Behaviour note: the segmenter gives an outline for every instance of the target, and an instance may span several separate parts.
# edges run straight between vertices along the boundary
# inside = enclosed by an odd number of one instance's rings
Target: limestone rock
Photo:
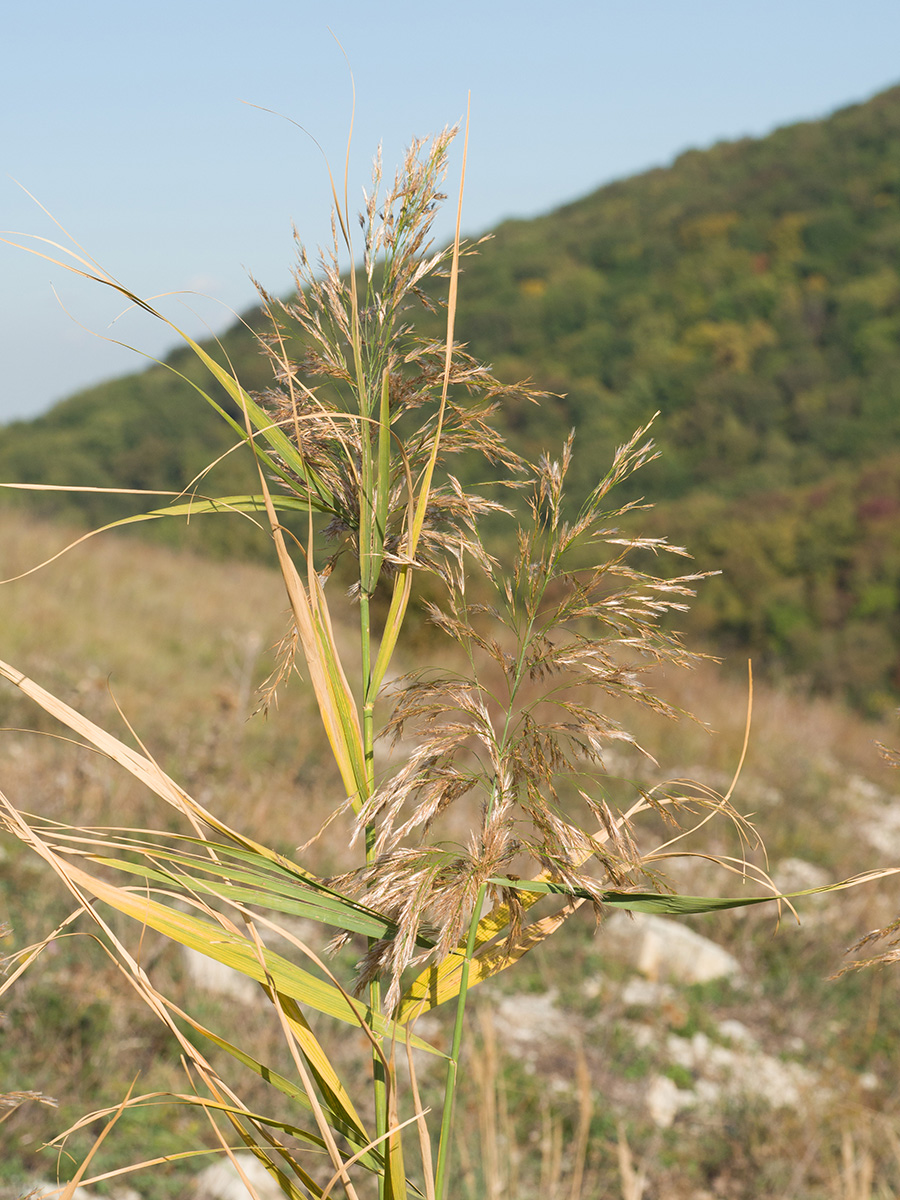
[[[251,1154],[240,1153],[235,1156],[243,1173],[253,1189],[253,1193],[248,1189],[239,1172],[231,1161],[223,1159],[209,1166],[197,1175],[193,1183],[192,1200],[249,1200],[254,1192],[259,1200],[284,1200],[283,1193],[275,1180],[258,1159]]]
[[[693,1107],[698,1101],[694,1092],[678,1088],[672,1079],[662,1075],[655,1075],[650,1081],[645,1097],[645,1101],[649,1115],[658,1128],[670,1128],[679,1112],[684,1108]]]
[[[607,918],[605,925],[615,944],[621,948],[634,966],[647,978],[654,981],[665,978],[684,984],[702,983],[721,978],[737,978],[741,972],[740,964],[735,957],[711,940],[675,920],[648,914],[634,914],[633,918],[623,913],[616,913]]]
[[[249,1005],[259,1005],[264,998],[263,993],[255,982],[237,971],[189,947],[182,947],[181,952],[186,973],[191,983],[204,990],[227,996],[241,1003]]]
[[[549,1037],[558,1037],[568,1024],[566,1016],[556,1005],[557,993],[553,988],[545,993],[537,994],[514,994],[500,998],[494,1017],[494,1021],[497,1032],[504,1040],[518,1043],[543,1042]]]
[[[893,802],[869,804],[867,814],[859,824],[860,830],[871,846],[881,855],[895,861],[900,857],[900,802],[894,800]]]

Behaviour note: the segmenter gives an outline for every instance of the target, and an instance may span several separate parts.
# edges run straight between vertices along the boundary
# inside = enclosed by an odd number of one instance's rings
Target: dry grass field
[[[634,959],[638,923],[574,918],[561,936],[526,959],[519,979],[491,981],[473,994],[475,1040],[461,1098],[462,1137],[453,1197],[610,1196],[703,1200],[711,1197],[858,1200],[894,1197],[900,1188],[898,1052],[900,1045],[900,991],[896,967],[852,974],[831,982],[851,941],[897,914],[899,889],[890,881],[799,905],[803,926],[754,909],[682,920],[736,958],[739,973],[697,983]],[[328,814],[338,781],[318,756],[318,717],[305,682],[290,680],[269,716],[251,715],[287,620],[276,575],[262,567],[215,562],[109,535],[81,545],[40,572],[0,587],[1,655],[95,719],[139,738],[153,757],[225,821],[291,854]],[[141,1091],[184,1088],[177,1048],[130,995],[102,951],[89,949],[86,933],[61,939],[6,997],[0,1056],[4,1091],[37,1091],[59,1100],[59,1108],[27,1102],[0,1125],[0,1179],[11,1196],[26,1178],[56,1176],[56,1152],[39,1145],[88,1109],[118,1102],[139,1072]],[[900,789],[874,743],[900,739],[894,726],[876,727],[837,707],[757,686],[749,753],[733,798],[764,837],[772,875],[840,879],[873,866],[900,863]],[[17,804],[50,819],[130,827],[169,821],[158,802],[98,755],[64,740],[49,718],[5,685],[0,693],[2,788]],[[631,724],[660,765],[623,754],[609,769],[649,784],[685,776],[724,790],[740,756],[748,693],[738,664],[707,665],[660,680],[662,693],[712,727],[633,714]],[[10,952],[44,935],[68,911],[58,883],[9,838],[0,840],[0,886]],[[179,951],[148,930],[141,946],[146,966],[223,1027],[236,1024],[263,1057],[281,1053],[262,1010],[211,988],[205,996]],[[207,1138],[195,1112],[150,1108],[123,1121],[99,1157],[110,1164],[179,1151]],[[69,532],[12,514],[0,516],[0,569],[14,576],[66,545]],[[203,1162],[174,1162],[131,1181],[144,1200],[185,1195],[186,1180]],[[673,876],[683,893],[737,892],[741,883],[692,859]],[[347,828],[336,821],[318,844],[318,870],[335,871],[346,859]],[[93,1126],[72,1139],[76,1159],[99,1130]],[[339,1053],[351,1063],[365,1048],[349,1038]],[[723,854],[735,849],[717,835],[703,846]]]

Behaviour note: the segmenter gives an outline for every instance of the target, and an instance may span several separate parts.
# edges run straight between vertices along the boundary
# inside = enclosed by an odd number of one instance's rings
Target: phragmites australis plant
[[[292,859],[228,825],[166,774],[148,751],[125,743],[2,661],[0,673],[84,742],[120,765],[178,813],[183,832],[69,827],[28,815],[3,796],[3,823],[53,869],[77,902],[71,920],[91,921],[128,980],[180,1046],[193,1090],[172,1100],[196,1106],[215,1121],[223,1154],[249,1149],[291,1198],[453,1196],[453,1121],[468,994],[551,936],[581,904],[593,905],[600,921],[608,907],[672,913],[700,912],[772,899],[772,889],[730,900],[675,895],[659,871],[681,845],[645,844],[636,818],[654,811],[675,828],[680,813],[731,818],[740,838],[754,836],[729,799],[700,789],[634,790],[627,803],[607,787],[609,749],[632,739],[616,707],[623,700],[676,716],[654,690],[648,667],[692,662],[666,617],[683,607],[699,577],[654,575],[646,564],[682,549],[622,534],[615,487],[654,456],[646,427],[615,452],[594,490],[580,501],[565,494],[573,441],[531,463],[509,449],[499,429],[498,408],[540,399],[528,385],[505,386],[455,342],[454,321],[462,242],[436,249],[432,237],[453,131],[413,144],[394,181],[384,188],[380,160],[361,216],[363,266],[343,273],[338,262],[356,249],[349,207],[334,191],[333,245],[315,265],[300,247],[295,296],[284,303],[259,289],[270,331],[259,341],[274,370],[270,388],[252,395],[216,356],[174,327],[230,398],[228,406],[201,390],[255,459],[260,487],[254,495],[202,496],[200,479],[180,501],[148,514],[157,519],[236,511],[250,515],[271,540],[292,614],[266,700],[298,669],[309,679],[337,771],[330,820],[357,849],[357,868],[329,878],[315,869],[316,829],[300,830]],[[133,919],[136,939],[147,927],[234,969],[259,986],[290,1053],[290,1072],[278,1073],[158,991],[137,950],[105,915],[110,908]],[[404,676],[403,627],[422,581],[420,607],[452,648],[431,667]],[[226,1078],[221,1052],[257,1073],[292,1106],[289,1122],[249,1108]],[[323,1032],[323,1018],[365,1035],[372,1067],[362,1086],[341,1076]],[[318,955],[281,921],[290,916],[324,925],[336,948],[350,942],[359,948],[356,976],[339,979],[336,962]],[[82,253],[46,243],[34,251],[122,294],[128,302],[168,320]],[[332,595],[350,573],[359,644],[348,660],[334,631]],[[417,1019],[443,1005],[453,1013],[447,1043],[437,1046],[415,1031]],[[443,1070],[441,1104],[424,1110],[415,1065],[427,1059]],[[417,304],[444,306],[446,333],[438,340],[421,337],[412,319]],[[109,1121],[153,1098],[129,1094],[120,1106],[78,1123]],[[18,955],[7,988],[53,938]],[[375,757],[378,737],[396,746],[392,758]],[[91,1179],[85,1161],[63,1194]]]

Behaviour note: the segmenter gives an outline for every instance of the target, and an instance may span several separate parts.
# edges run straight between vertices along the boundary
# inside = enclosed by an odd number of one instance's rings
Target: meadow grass
[[[276,574],[261,567],[221,563],[113,537],[84,546],[78,561],[79,596],[67,592],[67,563],[0,589],[0,622],[19,662],[101,723],[119,722],[112,696],[173,775],[186,771],[198,745],[217,748],[199,769],[225,819],[290,855],[296,844],[298,809],[317,825],[327,817],[327,765],[315,761],[314,698],[303,680],[282,691],[278,713],[246,720],[254,702],[239,712],[243,666],[233,647],[263,639],[251,685],[261,684],[284,618]],[[492,1016],[502,996],[558,989],[569,1027],[584,1031],[594,1104],[582,1195],[619,1194],[618,1129],[609,1109],[613,1097],[638,1169],[674,1197],[693,1197],[697,1170],[747,1169],[741,1131],[764,1138],[773,1162],[794,1162],[796,1128],[783,1111],[756,1114],[752,1123],[680,1122],[678,1153],[648,1136],[641,1097],[655,1063],[624,1034],[629,1021],[645,1016],[616,1004],[614,981],[628,979],[619,944],[584,914],[520,963],[517,977],[502,974],[480,986],[463,1076],[455,1195],[569,1196],[576,1171],[580,1104],[577,1086],[578,1046],[547,1044],[544,1086],[497,1034]],[[88,953],[86,937],[39,961],[8,993],[0,1073],[6,1088],[39,1089],[60,1101],[57,1109],[27,1101],[0,1126],[0,1196],[7,1180],[52,1175],[55,1168],[39,1146],[82,1114],[121,1099],[139,1069],[144,1090],[179,1091],[183,1085],[177,1045],[119,986],[113,965]],[[688,1015],[680,1030],[709,1029],[712,1018],[732,1017],[765,1034],[771,1051],[785,1053],[802,1036],[808,1063],[832,1056],[846,1096],[854,1095],[854,1070],[890,1077],[896,1033],[888,1016],[900,1006],[893,975],[827,983],[857,931],[885,923],[896,909],[895,896],[884,887],[859,891],[807,932],[785,925],[774,941],[771,918],[711,918],[701,927],[749,964],[750,989],[690,989],[656,1017],[664,1023]],[[858,775],[889,796],[894,778],[874,752],[873,739],[891,740],[891,722],[877,728],[833,702],[807,702],[760,684],[740,795],[767,834],[771,864],[814,847],[822,825],[853,829],[863,814],[846,781]],[[73,823],[154,825],[169,818],[157,798],[113,765],[44,736],[4,733],[5,790],[53,819]],[[666,695],[679,707],[695,710],[715,729],[635,713],[635,731],[676,773],[718,778],[732,769],[743,739],[743,686],[709,662],[665,680]],[[872,1160],[876,1186],[891,1180],[891,1100],[864,1093],[846,1115],[807,1113],[802,1137],[817,1144],[818,1194],[843,1199],[842,1128],[849,1121],[858,1170]],[[218,999],[187,978],[175,948],[147,929],[143,947],[156,985],[225,1036],[245,1038],[256,1058],[290,1069],[263,1009]],[[37,940],[68,912],[37,860],[4,836],[0,878],[4,910],[14,929],[7,952]],[[184,1112],[152,1109],[125,1115],[101,1150],[97,1171],[192,1145],[210,1145],[210,1132]],[[23,569],[71,541],[64,529],[9,513],[0,514],[0,538],[11,569]],[[184,1195],[191,1165],[176,1160],[134,1178],[143,1200]],[[867,859],[856,838],[831,838],[825,862],[836,878],[854,873]],[[350,865],[346,836],[332,823],[316,848],[329,873]],[[35,725],[29,703],[7,688],[3,725]],[[246,1070],[240,1088],[250,1107],[267,1105],[266,1085]],[[695,861],[683,888],[714,891],[722,881]],[[32,618],[36,610],[67,644],[52,655]],[[348,599],[335,615],[338,640],[349,641],[355,609]],[[136,580],[150,596],[168,595],[167,609],[136,601]],[[89,1130],[67,1143],[75,1157],[89,1150]],[[608,980],[611,992],[589,997],[582,987],[595,980]],[[359,1046],[345,1061],[348,1074],[366,1069]],[[427,1070],[421,1082],[426,1104],[435,1094],[436,1076]],[[440,660],[447,652],[432,635],[429,658]],[[663,774],[645,759],[648,787]]]

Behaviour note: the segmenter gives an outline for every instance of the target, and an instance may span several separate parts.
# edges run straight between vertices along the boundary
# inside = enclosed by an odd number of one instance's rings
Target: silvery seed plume
[[[433,450],[445,370],[446,344],[439,339],[420,337],[409,323],[410,309],[437,304],[434,281],[446,273],[452,250],[434,247],[431,230],[455,130],[446,130],[431,142],[415,141],[383,197],[380,154],[359,221],[363,234],[363,267],[353,275],[340,269],[342,253],[351,243],[347,220],[337,211],[332,222],[332,244],[314,266],[305,248],[298,244],[295,297],[284,303],[258,288],[272,327],[264,339],[273,367],[275,384],[255,398],[300,451],[309,474],[302,477],[282,463],[290,490],[329,517],[319,532],[330,546],[326,573],[343,552],[358,554],[362,512],[383,502],[386,510],[381,538],[386,572],[408,560],[410,485],[420,478]],[[542,394],[526,384],[508,386],[455,344],[450,365],[437,459],[440,467],[452,456],[481,456],[511,477],[524,466],[490,422],[500,404],[535,400]],[[465,491],[447,477],[433,483],[415,564],[439,570],[448,555],[458,555],[474,519],[497,507],[498,501]],[[391,428],[390,467],[385,496],[378,496],[364,469],[367,446],[371,447],[385,377],[388,383]]]
[[[618,524],[626,510],[606,507],[610,489],[655,455],[644,429],[617,452],[609,472],[574,517],[566,516],[565,481],[572,454],[571,438],[559,459],[543,458],[534,471],[525,517],[516,528],[518,551],[512,571],[503,573],[472,525],[467,546],[441,574],[446,589],[442,602],[430,604],[430,621],[461,648],[455,671],[419,671],[400,680],[383,736],[415,742],[404,763],[379,786],[356,817],[356,835],[374,825],[376,860],[356,876],[355,886],[400,926],[400,938],[371,947],[361,965],[360,983],[384,973],[390,976],[389,1002],[399,999],[401,971],[427,956],[415,942],[423,926],[437,931],[432,957],[440,959],[459,941],[480,886],[511,871],[546,870],[558,883],[589,892],[599,912],[603,887],[626,888],[655,873],[643,860],[635,834],[606,798],[605,750],[621,741],[641,749],[614,711],[626,700],[670,717],[680,715],[652,690],[647,669],[660,662],[689,665],[695,658],[662,619],[683,608],[701,574],[664,578],[633,565],[635,555],[686,554],[660,540],[622,537]],[[464,851],[434,838],[434,830],[449,807],[464,803],[472,821]],[[465,558],[472,546],[481,570],[475,596]],[[675,803],[667,796],[664,806],[669,817]]]

